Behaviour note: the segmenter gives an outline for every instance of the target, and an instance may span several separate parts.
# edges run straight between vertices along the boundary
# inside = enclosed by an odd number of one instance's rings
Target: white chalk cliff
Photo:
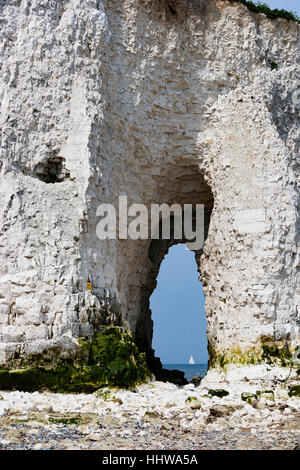
[[[173,1],[171,10],[160,10],[159,3],[149,0],[0,0],[0,120],[1,124],[0,201],[0,368],[18,368],[25,361],[58,354],[64,358],[76,356],[78,337],[92,337],[99,326],[96,313],[106,288],[116,296],[124,321],[135,335],[140,348],[148,353],[151,349],[152,325],[149,303],[161,261],[173,242],[144,240],[99,240],[96,233],[98,205],[102,203],[118,204],[119,195],[128,195],[128,203],[151,203],[205,204],[207,231],[203,252],[196,254],[200,277],[204,285],[211,366],[229,362],[257,364],[276,350],[282,363],[283,351],[293,354],[300,342],[299,153],[300,108],[292,97],[299,87],[300,67],[299,62],[300,28],[298,23],[282,19],[270,20],[265,15],[252,13],[246,7],[221,0],[204,1],[196,7],[187,0]],[[90,275],[92,292],[85,286]]]

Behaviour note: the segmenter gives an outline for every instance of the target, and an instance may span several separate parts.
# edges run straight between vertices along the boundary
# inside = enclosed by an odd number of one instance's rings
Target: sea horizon
[[[177,362],[175,363],[163,363],[162,362],[163,366],[168,365],[203,365],[207,366],[207,363],[194,363],[196,364],[182,363]]]
[[[204,377],[206,374],[208,368],[208,364],[206,363],[197,363],[193,364],[185,363],[163,363],[163,368],[171,370],[174,369],[183,371],[187,380],[190,381],[195,377]]]

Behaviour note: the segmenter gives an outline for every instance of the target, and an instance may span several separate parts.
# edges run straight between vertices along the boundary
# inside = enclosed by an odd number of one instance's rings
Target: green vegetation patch
[[[25,391],[48,390],[59,392],[91,393],[103,387],[108,386],[123,388],[130,388],[148,381],[152,377],[146,362],[146,357],[144,353],[140,353],[134,341],[132,334],[119,327],[112,326],[103,328],[102,334],[97,334],[92,340],[80,339],[79,353],[77,359],[73,362],[61,360],[53,367],[32,364],[18,370],[0,370],[0,390],[11,390],[16,389]]]
[[[290,21],[294,21],[300,23],[300,17],[296,13],[282,9],[271,9],[266,3],[250,1],[246,0],[225,0],[231,3],[239,3],[244,5],[251,11],[258,13],[262,13],[266,15],[270,19],[282,18]]]
[[[222,0],[232,3],[238,3],[243,5],[247,7],[249,11],[259,14],[263,14],[272,20],[279,18],[300,23],[300,17],[294,12],[283,9],[273,9],[266,3],[260,1],[244,0]],[[185,0],[181,1],[167,0],[150,0],[152,8],[156,8],[160,11],[168,12],[176,16],[180,10],[186,7],[194,11],[203,12],[203,5],[204,1],[198,0]]]
[[[275,62],[274,61],[270,62],[271,71],[272,70],[277,70],[278,68],[278,64]]]

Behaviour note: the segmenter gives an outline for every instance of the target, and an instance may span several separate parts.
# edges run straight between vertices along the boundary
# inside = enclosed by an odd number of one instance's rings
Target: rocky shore
[[[0,393],[0,449],[32,449],[69,450],[73,449],[118,450],[140,449],[155,450],[165,449],[170,450],[180,449],[184,450],[233,449],[299,449],[300,433],[300,397],[290,395],[291,385],[277,383],[269,390],[260,389],[254,390],[258,384],[224,384],[224,388],[204,380],[200,386],[189,384],[181,387],[173,384],[154,381],[130,391],[126,390],[102,389],[93,394],[57,394],[46,392],[29,393],[16,391]]]

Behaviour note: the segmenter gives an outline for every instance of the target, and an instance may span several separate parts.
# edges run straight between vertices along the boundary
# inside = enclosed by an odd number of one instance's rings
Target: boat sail
[[[189,360],[189,364],[195,364],[195,362],[193,357],[192,354]]]

